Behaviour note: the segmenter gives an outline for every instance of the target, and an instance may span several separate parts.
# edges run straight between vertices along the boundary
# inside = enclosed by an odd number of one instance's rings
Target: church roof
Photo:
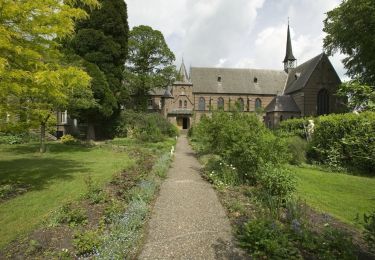
[[[271,94],[275,95],[282,92],[288,75],[283,71],[275,70],[253,69],[239,69],[217,68],[203,68],[193,67],[191,70],[191,81],[194,87],[193,89],[194,93],[212,93],[235,94]]]
[[[283,61],[284,63],[290,61],[295,61],[296,59],[293,54],[292,47],[291,39],[290,34],[290,30],[289,25],[288,23],[287,36],[286,53],[286,55],[284,61]]]
[[[265,109],[266,112],[300,112],[300,111],[297,105],[292,97],[288,95],[283,95],[281,96],[276,96]]]
[[[288,79],[284,93],[285,94],[289,94],[304,88],[308,82],[308,81],[315,70],[317,66],[324,57],[328,59],[327,55],[323,53],[315,57],[298,66],[294,69],[293,69],[289,72]]]

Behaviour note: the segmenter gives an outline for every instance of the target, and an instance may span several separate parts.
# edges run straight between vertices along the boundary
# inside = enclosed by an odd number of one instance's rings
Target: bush
[[[297,136],[286,137],[285,141],[287,145],[289,156],[289,163],[293,165],[300,165],[306,162],[306,153],[308,148],[308,144],[305,140],[298,136]]]
[[[73,145],[78,143],[78,140],[76,139],[71,135],[63,135],[60,140],[61,142],[62,143],[68,145]]]
[[[198,125],[194,128],[192,140],[198,143],[196,147],[200,153],[215,154],[219,155],[226,163],[235,167],[238,173],[238,177],[242,183],[256,183],[256,174],[259,173],[264,164],[269,163],[276,166],[285,163],[287,159],[287,151],[284,142],[278,138],[269,130],[262,123],[256,116],[251,114],[215,112],[211,118],[203,117]]]
[[[298,136],[304,139],[306,139],[306,133],[305,128],[308,124],[308,120],[310,119],[314,119],[315,122],[317,120],[313,118],[295,118],[297,119],[291,119],[285,120],[281,122],[280,123],[276,131],[279,136]]]
[[[240,246],[248,251],[254,259],[303,259],[299,251],[293,244],[290,240],[287,233],[284,231],[279,223],[271,220],[263,219],[258,219],[247,222],[244,227],[239,236],[240,242]]]
[[[370,174],[374,174],[375,164],[375,112],[366,112],[358,115],[353,113],[349,114],[336,115],[332,115],[320,117],[319,122],[316,126],[312,141],[312,149],[308,154],[316,161],[326,164],[331,167],[340,170],[340,167],[356,169]]]
[[[269,164],[264,166],[262,172],[258,176],[258,182],[260,186],[261,191],[266,194],[279,199],[279,200],[284,201],[288,200],[292,195],[296,189],[296,181],[291,171],[283,167],[275,167]]]
[[[155,142],[163,140],[166,137],[173,137],[178,135],[178,129],[166,119],[161,115],[157,113],[146,113],[130,111],[126,111],[121,114],[120,118],[117,123],[116,132],[116,137],[124,137],[135,138],[142,141],[146,141]]]
[[[224,185],[228,185],[233,186],[237,184],[242,183],[241,182],[238,177],[238,174],[235,167],[232,166],[234,165],[229,165],[225,162],[219,157],[211,157],[208,161],[205,168],[206,172],[206,176],[215,186],[220,187]]]

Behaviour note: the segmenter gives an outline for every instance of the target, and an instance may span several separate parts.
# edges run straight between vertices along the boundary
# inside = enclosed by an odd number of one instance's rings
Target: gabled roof
[[[293,54],[292,47],[291,39],[290,34],[290,30],[289,25],[288,23],[287,36],[286,53],[286,55],[283,62],[285,63],[289,61],[295,61],[296,59]]]
[[[193,67],[191,70],[191,81],[194,87],[193,89],[194,93],[208,93],[239,94],[273,94],[271,95],[281,94],[285,85],[287,79],[287,75],[284,71],[278,70],[248,69],[209,68],[203,68]]]
[[[281,96],[276,96],[265,109],[266,112],[300,112],[300,111],[297,105],[292,97],[288,95],[283,95]]]
[[[308,82],[308,81],[315,70],[317,66],[323,58],[329,58],[323,53],[309,60],[293,69],[289,72],[288,79],[284,93],[285,94],[289,94],[299,90],[305,87]]]
[[[163,96],[166,90],[167,89],[169,89],[169,86],[168,88],[156,88],[149,91],[148,94],[151,96]]]

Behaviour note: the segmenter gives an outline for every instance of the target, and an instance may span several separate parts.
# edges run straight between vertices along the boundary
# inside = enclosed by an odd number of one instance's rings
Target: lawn
[[[41,154],[34,152],[38,150],[38,144],[16,145],[0,145],[0,183],[18,182],[29,186],[28,191],[22,194],[3,202],[0,202],[0,248],[4,247],[7,243],[18,237],[29,232],[42,223],[49,213],[61,205],[65,202],[78,199],[86,190],[85,178],[90,174],[93,181],[101,185],[109,181],[114,174],[130,166],[133,162],[128,156],[126,151],[112,149],[112,145],[105,145],[93,147],[73,146],[69,146],[57,143],[47,145],[49,150],[46,154]]]
[[[346,223],[356,225],[355,218],[358,213],[363,217],[363,213],[369,212],[375,210],[375,178],[361,177],[338,173],[334,173],[324,172],[316,169],[292,167],[297,176],[298,182],[298,194],[313,208],[321,212],[325,212],[337,218]]]

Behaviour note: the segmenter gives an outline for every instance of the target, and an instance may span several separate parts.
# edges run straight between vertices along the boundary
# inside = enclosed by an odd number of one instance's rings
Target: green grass
[[[324,172],[316,169],[302,168],[291,166],[296,173],[298,181],[298,194],[313,208],[321,212],[325,212],[348,224],[356,225],[355,220],[356,215],[358,214],[362,217],[364,213],[375,210],[375,178],[361,177],[338,173]]]
[[[57,143],[48,145],[49,151],[45,154],[41,154],[34,152],[38,150],[38,144],[16,145],[0,145],[0,183],[14,182],[18,182],[29,185],[30,191],[4,202],[0,203],[0,249],[14,239],[29,232],[42,223],[43,220],[49,215],[51,211],[62,205],[65,202],[78,199],[82,193],[86,192],[85,178],[90,174],[93,181],[101,185],[109,181],[114,174],[128,167],[133,163],[126,153],[113,149],[108,145],[90,148],[81,146],[69,146]]]

